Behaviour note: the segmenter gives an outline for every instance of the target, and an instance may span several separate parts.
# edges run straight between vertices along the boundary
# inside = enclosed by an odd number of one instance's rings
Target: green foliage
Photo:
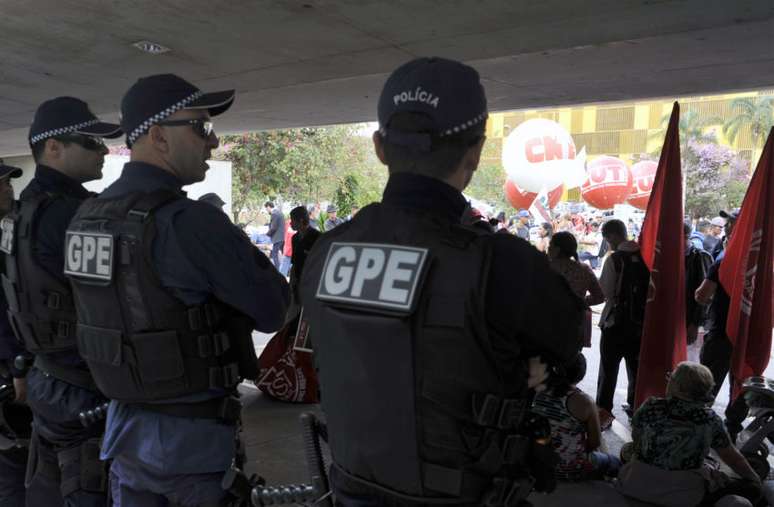
[[[357,205],[357,197],[360,192],[360,184],[356,175],[352,174],[346,174],[335,191],[334,202],[338,210],[339,216],[344,217],[350,214],[353,206]]]
[[[282,203],[303,204],[331,200],[347,175],[358,174],[362,176],[357,185],[350,193],[353,204],[363,205],[378,199],[386,181],[387,171],[381,167],[373,153],[373,148],[369,138],[360,134],[363,125],[345,125],[329,127],[292,129],[223,136],[216,159],[232,161],[232,209],[235,221],[250,222],[258,215],[264,201],[270,198]],[[240,213],[245,213],[245,219],[239,220]]]
[[[733,100],[730,107],[734,115],[727,120],[723,125],[723,133],[732,145],[743,129],[749,128],[751,133],[754,147],[757,148],[762,147],[765,138],[774,123],[774,97],[749,97],[747,98],[738,98]]]

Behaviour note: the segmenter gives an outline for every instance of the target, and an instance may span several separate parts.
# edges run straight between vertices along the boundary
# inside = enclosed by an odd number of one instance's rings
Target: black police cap
[[[7,177],[12,178],[19,178],[22,174],[22,169],[12,166],[4,164],[0,159],[0,179]]]
[[[29,132],[28,139],[30,146],[49,138],[74,133],[98,137],[117,138],[122,134],[121,127],[116,124],[100,121],[90,110],[85,102],[77,98],[64,96],[52,99],[42,103],[37,109]]]
[[[401,66],[392,73],[384,85],[378,104],[378,120],[381,134],[391,142],[417,149],[421,151],[430,151],[432,146],[432,138],[450,136],[462,133],[486,121],[488,116],[486,96],[477,71],[471,67],[460,62],[437,57],[415,59]],[[399,112],[423,113],[431,119],[433,126],[430,133],[406,132],[390,127],[390,119]]]
[[[122,100],[121,107],[121,126],[127,135],[126,142],[129,147],[153,125],[162,121],[176,112],[183,109],[203,109],[208,111],[211,117],[217,116],[229,109],[235,99],[235,90],[230,90],[206,93],[187,81],[173,74],[160,74],[141,78],[127,91]]]

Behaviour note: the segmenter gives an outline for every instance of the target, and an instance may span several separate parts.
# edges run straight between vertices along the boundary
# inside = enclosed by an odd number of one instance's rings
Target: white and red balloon
[[[588,177],[581,187],[581,196],[590,205],[599,209],[611,209],[614,205],[624,203],[631,192],[633,184],[632,173],[624,161],[614,157],[606,156],[601,156],[590,162],[587,169]]]
[[[626,201],[631,205],[642,210],[646,210],[651,193],[658,165],[656,161],[642,161],[633,165],[631,169],[633,180],[633,189],[631,194]]]
[[[504,143],[502,153],[502,162],[509,179],[523,191],[538,193],[543,190],[551,191],[562,185],[571,188],[580,186],[585,178],[584,164],[585,152],[576,154],[576,147],[570,134],[558,123],[545,119],[531,119],[522,123],[509,134]]]
[[[509,179],[506,179],[504,190],[508,202],[517,210],[524,209],[529,209],[538,195],[538,192],[529,192],[522,189]],[[564,185],[561,184],[547,193],[548,205],[549,208],[554,208],[559,202],[564,191]]]

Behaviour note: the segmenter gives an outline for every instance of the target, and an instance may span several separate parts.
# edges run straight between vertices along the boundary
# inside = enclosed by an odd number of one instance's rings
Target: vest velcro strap
[[[237,363],[232,363],[219,367],[213,367],[209,368],[209,386],[212,388],[228,388],[238,384],[240,380],[239,369]]]
[[[199,357],[204,358],[215,357],[223,355],[230,347],[230,339],[227,333],[223,332],[219,332],[211,335],[202,335],[198,336],[198,343]]]
[[[133,403],[129,404],[146,410],[176,417],[182,417],[208,419],[215,419],[230,424],[236,423],[240,419],[242,404],[239,399],[233,396],[224,396],[226,397],[207,400],[202,402],[194,403],[161,404],[151,403]]]
[[[73,328],[74,327],[72,323],[67,321],[58,321],[54,323],[55,327],[55,336],[59,338],[67,338],[71,336]]]
[[[493,394],[474,394],[472,398],[473,405],[472,410],[473,416],[476,423],[481,426],[490,427],[495,427],[501,429],[513,429],[518,427],[521,423],[528,407],[528,400],[522,399],[501,398]]]

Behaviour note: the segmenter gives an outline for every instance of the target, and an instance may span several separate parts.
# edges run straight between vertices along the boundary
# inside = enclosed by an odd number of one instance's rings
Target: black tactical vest
[[[322,405],[328,422],[329,441],[336,466],[350,478],[406,498],[433,498],[477,504],[492,491],[494,477],[512,477],[524,458],[527,440],[516,433],[528,404],[523,392],[507,392],[487,333],[484,308],[491,253],[490,234],[447,222],[432,214],[375,203],[361,210],[355,219],[320,238],[305,265],[302,295],[320,377]]]
[[[2,276],[2,283],[9,309],[9,319],[17,337],[23,340],[25,348],[30,352],[36,354],[70,350],[75,348],[75,332],[76,316],[70,287],[46,271],[36,260],[37,227],[40,214],[53,200],[67,198],[63,196],[41,193],[14,203],[14,210],[0,221],[2,232],[0,248],[5,254],[5,272]]]
[[[77,342],[80,353],[87,362],[97,385],[108,398],[125,402],[146,402],[204,392],[211,388],[233,389],[246,376],[251,375],[255,355],[251,339],[252,321],[229,307],[215,300],[199,306],[186,306],[161,285],[153,267],[151,248],[156,231],[154,211],[180,197],[173,192],[161,190],[153,193],[133,193],[117,198],[87,200],[76,213],[67,232],[65,270],[72,283],[78,315]]]

